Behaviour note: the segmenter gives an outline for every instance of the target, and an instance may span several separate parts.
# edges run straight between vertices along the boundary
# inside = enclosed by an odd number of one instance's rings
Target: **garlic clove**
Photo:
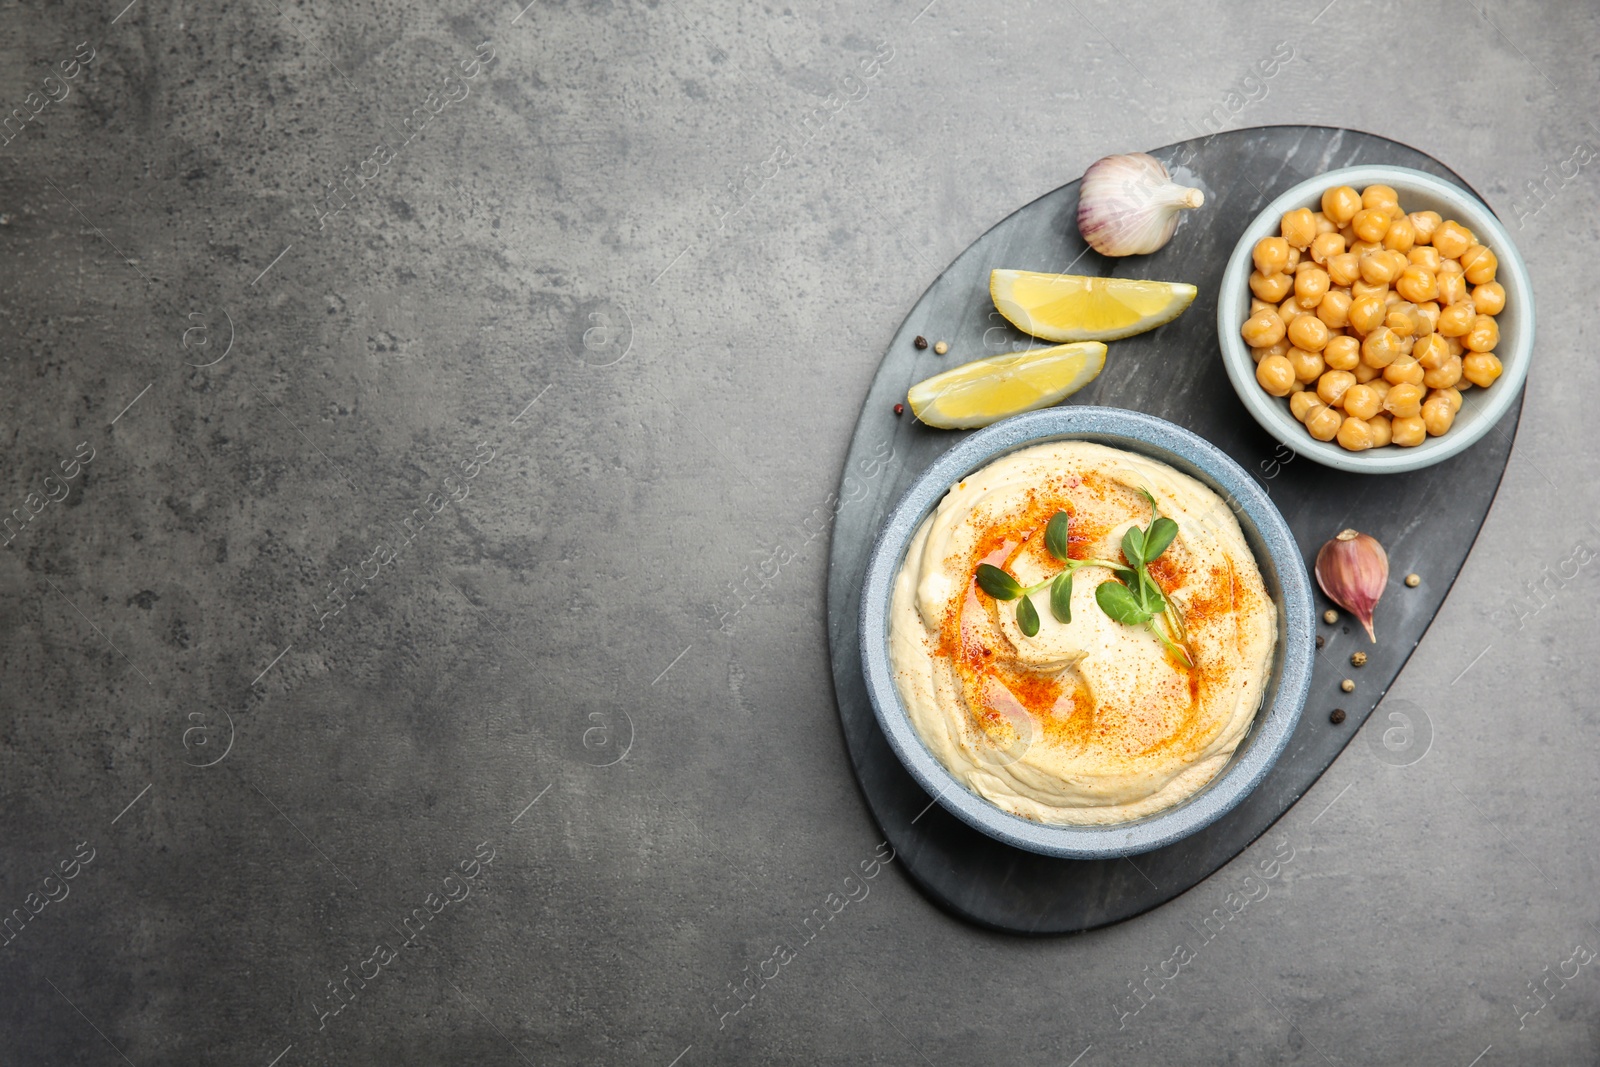
[[[1179,222],[1179,211],[1201,207],[1204,202],[1203,191],[1174,183],[1162,163],[1146,153],[1107,156],[1090,166],[1081,179],[1077,221],[1083,239],[1100,253],[1111,257],[1155,252],[1169,242]]]
[[[1362,623],[1374,644],[1373,612],[1387,584],[1389,567],[1386,551],[1376,539],[1352,529],[1346,529],[1322,546],[1316,558],[1315,572],[1318,583],[1326,595],[1357,617]]]

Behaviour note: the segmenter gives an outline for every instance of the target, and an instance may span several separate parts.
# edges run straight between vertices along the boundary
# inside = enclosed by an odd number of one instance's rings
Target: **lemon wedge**
[[[982,427],[1015,414],[1053,405],[1087,385],[1103,370],[1107,348],[1100,342],[1081,342],[994,356],[967,363],[915,384],[906,396],[914,416],[928,425],[950,429]]]
[[[1032,336],[1055,342],[1116,340],[1152,329],[1178,317],[1196,297],[1197,287],[1189,284],[1132,279],[1061,275],[998,269],[991,272],[990,292],[996,309],[1013,325]]]

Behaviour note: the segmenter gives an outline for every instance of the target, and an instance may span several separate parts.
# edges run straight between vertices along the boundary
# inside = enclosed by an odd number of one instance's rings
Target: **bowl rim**
[[[1304,558],[1282,514],[1244,469],[1226,453],[1189,430],[1146,413],[1108,407],[1074,406],[1029,412],[979,430],[938,457],[912,482],[880,530],[869,557],[859,613],[859,639],[865,680],[874,715],[899,760],[930,796],[962,821],[993,838],[1028,851],[1061,858],[1104,859],[1150,851],[1194,834],[1230,811],[1255,789],[1282,753],[1299,720],[1309,690],[1313,665],[1314,603]],[[889,613],[894,581],[914,532],[956,482],[1003,455],[1033,445],[1068,439],[1096,440],[1170,464],[1173,457],[1194,470],[1246,520],[1266,549],[1279,586],[1281,666],[1263,689],[1264,702],[1236,753],[1222,771],[1197,793],[1174,806],[1138,820],[1101,826],[1061,826],[1040,823],[1009,813],[962,784],[924,744],[910,720],[894,679],[888,653]]]
[[[1335,469],[1368,474],[1397,473],[1425,468],[1465,451],[1492,430],[1518,400],[1531,362],[1535,330],[1535,304],[1527,266],[1507,229],[1474,191],[1421,170],[1389,164],[1363,164],[1320,173],[1295,184],[1264,207],[1244,230],[1227,263],[1218,293],[1216,328],[1225,369],[1242,402],[1263,429],[1297,454]],[[1503,373],[1469,423],[1413,448],[1351,452],[1333,443],[1312,439],[1279,398],[1268,395],[1255,380],[1253,359],[1238,332],[1248,313],[1248,276],[1253,267],[1251,256],[1255,242],[1277,229],[1274,221],[1289,209],[1308,205],[1309,196],[1337,184],[1363,185],[1375,183],[1391,184],[1403,197],[1407,190],[1424,191],[1452,204],[1458,219],[1481,238],[1486,235],[1499,260],[1496,279],[1506,288],[1508,303],[1515,300],[1518,311],[1514,335],[1501,339]],[[1243,303],[1229,298],[1231,292],[1244,295]]]

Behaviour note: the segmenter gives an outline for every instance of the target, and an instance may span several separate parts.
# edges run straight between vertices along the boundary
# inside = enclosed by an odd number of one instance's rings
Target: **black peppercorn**
[[[1338,725],[1343,723],[1346,718],[1346,713],[1344,709],[1340,708],[1335,708],[1330,714],[1329,718],[1331,723]]]

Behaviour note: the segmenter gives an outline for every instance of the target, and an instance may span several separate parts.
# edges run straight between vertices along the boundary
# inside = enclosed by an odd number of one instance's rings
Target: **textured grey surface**
[[[1315,2],[1272,7],[874,3],[797,8],[702,4],[241,3],[114,2],[0,7],[0,104],[27,127],[0,149],[4,505],[33,515],[3,553],[0,893],[30,918],[0,952],[0,1054],[7,1063],[794,1063],[1529,1063],[1600,1057],[1595,884],[1593,639],[1596,531],[1592,257],[1597,235],[1594,100],[1600,16],[1583,5]],[[1138,920],[1072,939],[1020,942],[945,917],[887,866],[844,755],[832,702],[822,618],[827,501],[881,346],[941,267],[991,223],[1107,153],[1268,121],[1343,124],[1406,140],[1455,168],[1509,221],[1540,294],[1540,346],[1508,475],[1461,580],[1393,691],[1425,714],[1431,745],[1404,767],[1359,738],[1275,830],[1195,891]],[[1173,946],[1209,921],[1221,931],[1167,982]],[[330,981],[377,973],[336,1016]],[[324,624],[330,586],[375,578]],[[463,84],[461,65],[487,39],[496,58]],[[1256,65],[1286,47],[1295,57],[1262,81]],[[338,215],[318,194],[348,177]]]

